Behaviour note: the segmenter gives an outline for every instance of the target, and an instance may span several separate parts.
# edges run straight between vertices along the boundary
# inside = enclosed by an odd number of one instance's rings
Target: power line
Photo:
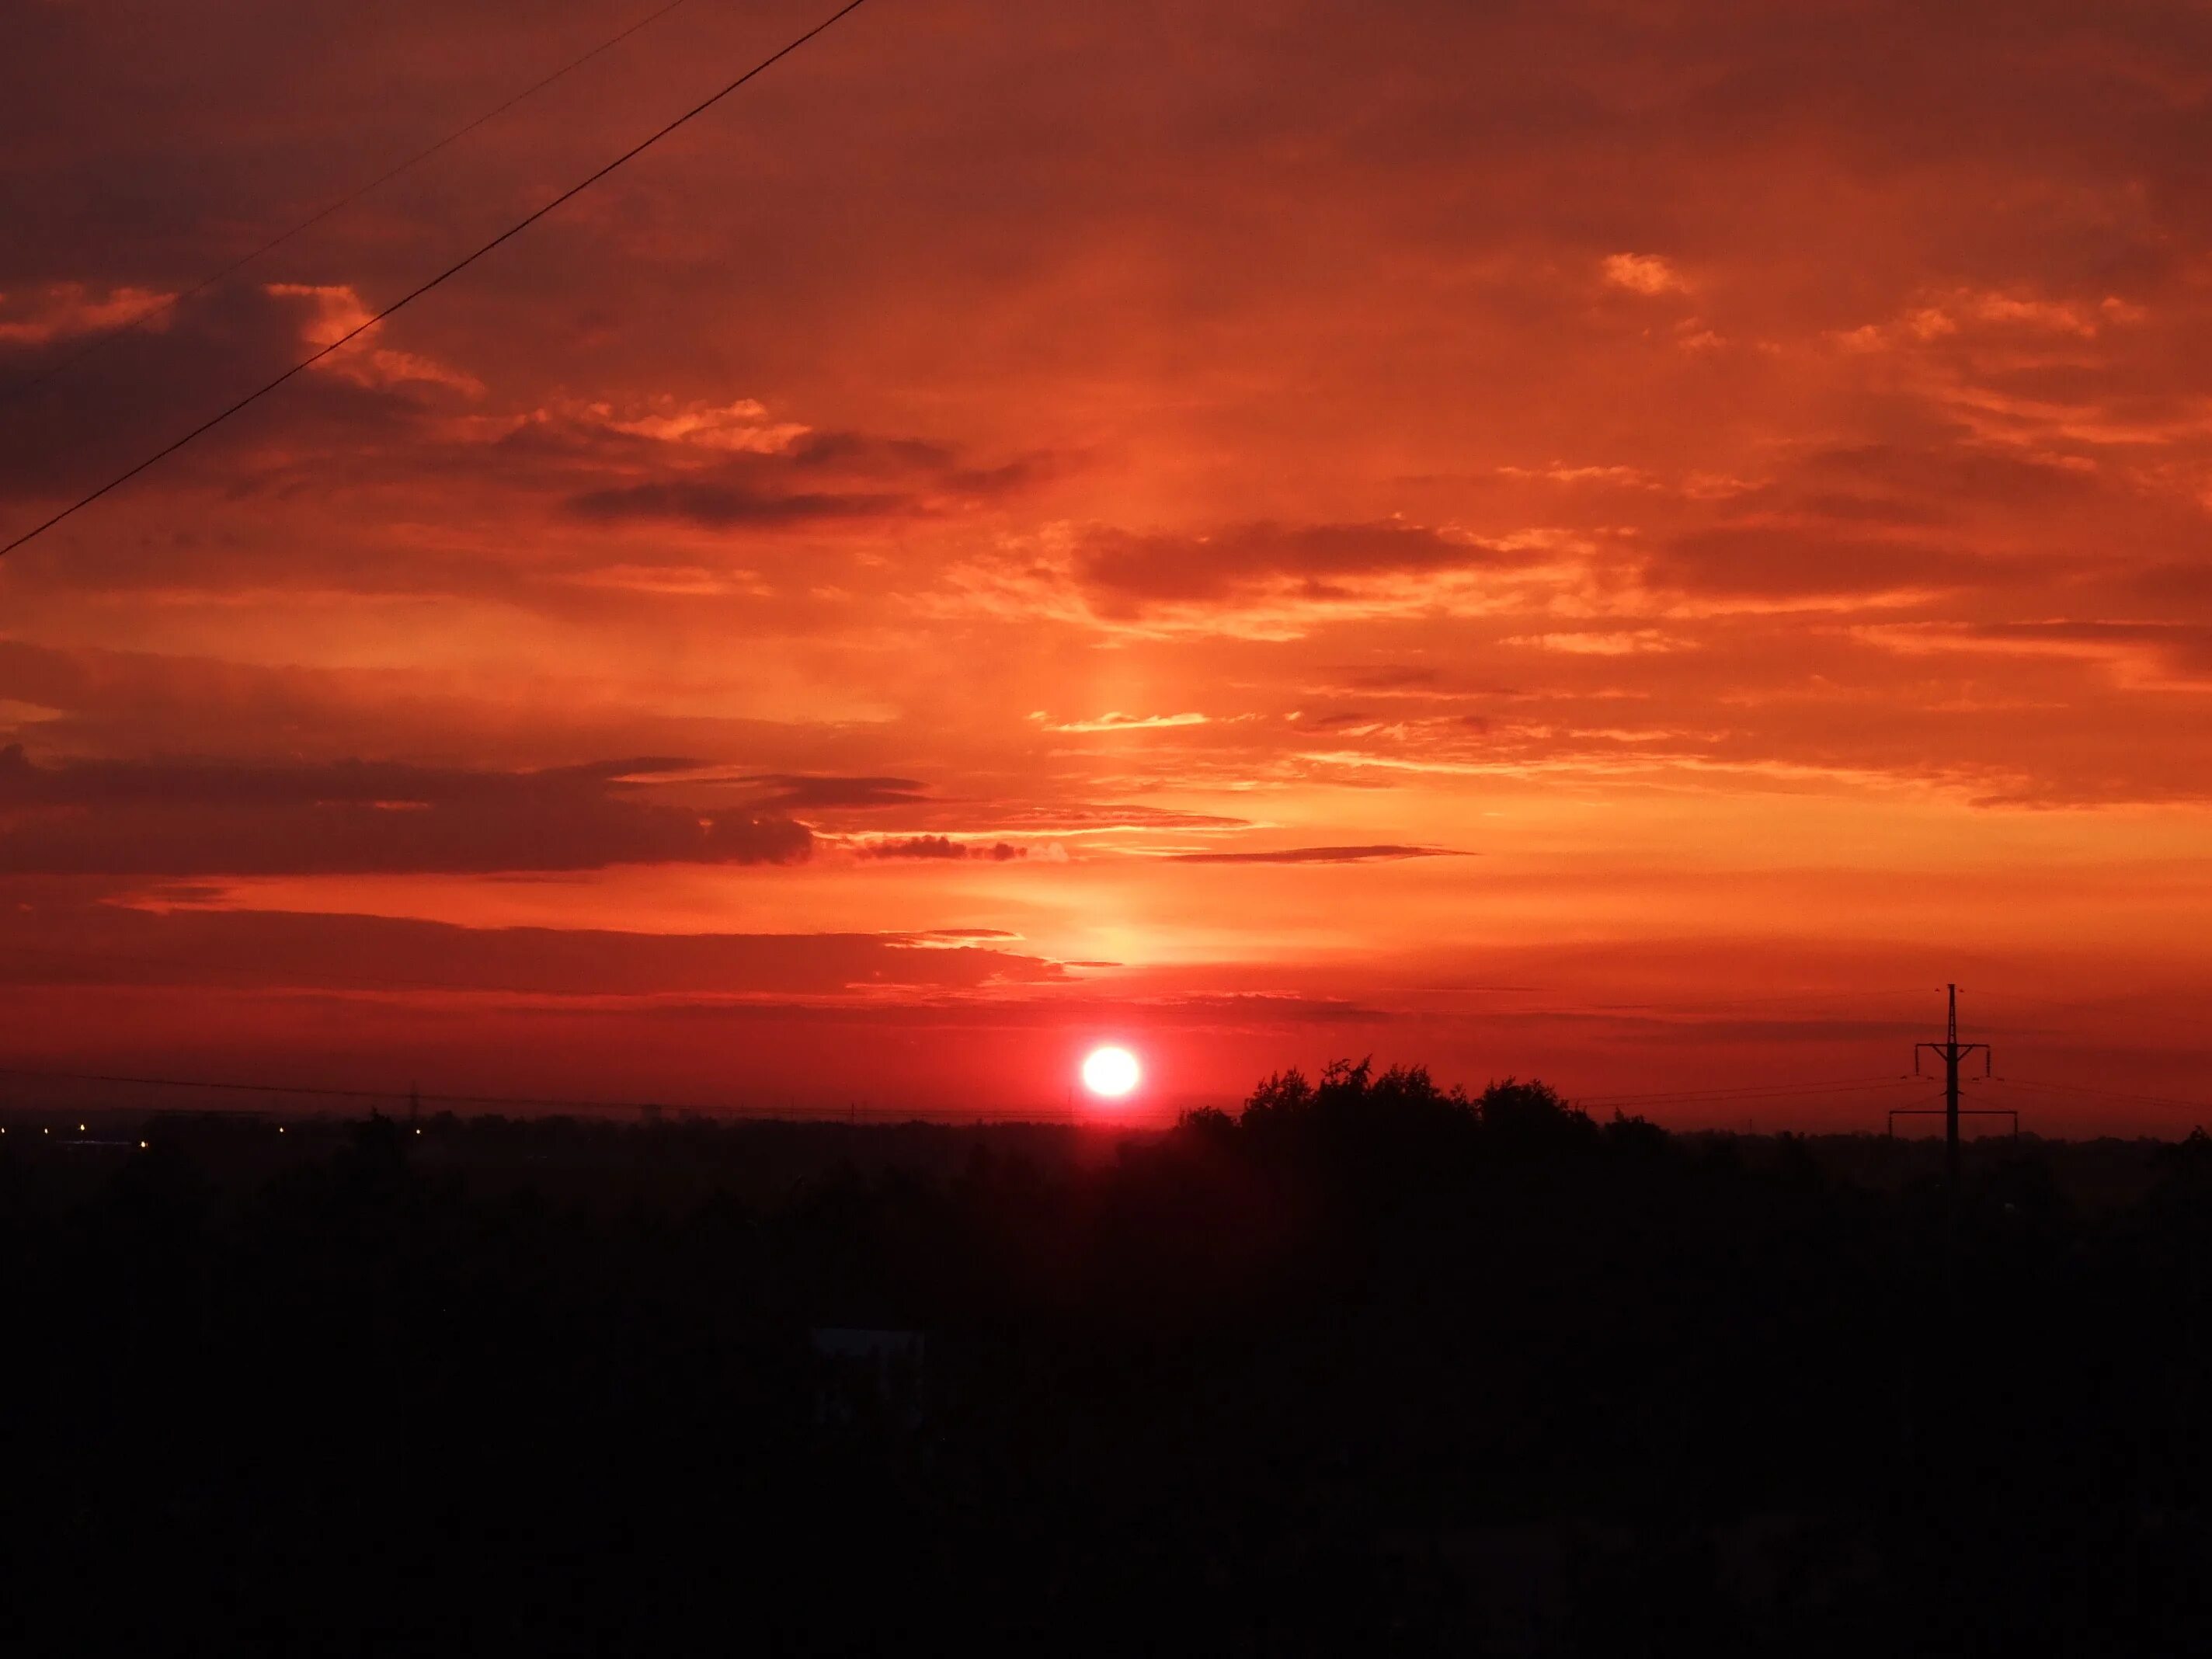
[[[1586,1103],[1610,1103],[1687,1097],[1709,1097],[1738,1092],[1764,1092],[1779,1090],[1802,1090],[1826,1087],[1840,1088],[1883,1085],[1900,1080],[1898,1073],[1839,1079],[1817,1080],[1790,1079],[1764,1083],[1610,1095],[1579,1097]]]
[[[2107,1090],[2079,1085],[2034,1081],[2000,1074],[1990,1080],[1998,1085],[2045,1092],[2075,1095],[2132,1103],[2173,1106],[2212,1113],[2212,1102]]]
[[[450,132],[185,289],[165,297],[146,309],[92,334],[76,350],[37,374],[0,388],[0,404],[9,402],[52,379],[99,351],[115,338],[151,322],[301,234],[493,120],[684,4],[690,0],[668,0],[666,3],[517,93],[491,110]]]
[[[1587,1105],[1664,1104],[1796,1094],[1852,1091],[1897,1086],[1914,1080],[1910,1076],[1892,1075],[1826,1081],[1794,1081],[1633,1094],[1577,1097],[1576,1104]]]
[[[288,369],[0,549],[0,557],[11,553],[99,500],[281,386],[441,285],[708,110],[866,3],[866,0],[849,0],[838,9],[696,106],[673,119],[473,251]]]
[[[1904,1086],[1911,1079],[1883,1084],[1863,1085],[1856,1089],[1840,1089],[1832,1086],[1802,1089],[1726,1094],[1686,1095],[1638,1104],[1663,1109],[1702,1106],[1724,1107],[1801,1099],[1832,1099],[1838,1095],[1882,1091]],[[1587,1103],[1577,1101],[1571,1103],[1580,1107]]]
[[[2000,1001],[2033,1005],[2063,1012],[2109,1007],[2123,1003],[2141,1000],[2145,994],[2130,990],[2101,993],[2093,997],[2064,999],[2051,998],[2010,989],[1990,990],[1980,986],[1971,988],[1973,997],[1984,1000],[1993,998]]]

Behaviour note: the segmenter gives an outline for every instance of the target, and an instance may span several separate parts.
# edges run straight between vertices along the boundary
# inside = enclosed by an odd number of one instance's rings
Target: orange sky
[[[1803,1082],[1807,1095],[1653,1107],[1662,1121],[1868,1127],[1923,1091],[1818,1091],[1905,1070],[1954,979],[2032,1127],[2185,1129],[2204,1109],[2027,1087],[2212,1099],[2212,22],[2197,6],[1580,3],[873,4],[392,323],[0,567],[0,1060],[24,1066],[712,1102],[1057,1109],[1085,1045],[1119,1036],[1149,1061],[1142,1115],[1240,1093],[1260,1072],[1368,1052],[1469,1081],[1531,1071],[1584,1097]],[[653,9],[599,0],[334,4],[32,0],[0,32],[0,389],[48,367]],[[0,528],[12,535],[418,282],[819,18],[819,4],[696,0],[217,289],[0,406]]]

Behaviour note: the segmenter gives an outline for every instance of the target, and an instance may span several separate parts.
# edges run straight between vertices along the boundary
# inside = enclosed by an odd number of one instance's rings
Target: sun
[[[1116,1098],[1128,1094],[1140,1080],[1141,1069],[1136,1057],[1126,1048],[1109,1046],[1094,1049],[1085,1057],[1081,1068],[1085,1086],[1097,1096]]]

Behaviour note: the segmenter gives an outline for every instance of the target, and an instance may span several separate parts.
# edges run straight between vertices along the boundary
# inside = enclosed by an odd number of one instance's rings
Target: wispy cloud
[[[1601,265],[1606,280],[1613,285],[1648,297],[1686,290],[1687,284],[1668,258],[1653,253],[1620,252],[1607,256]]]
[[[1109,711],[1092,719],[1063,722],[1052,722],[1039,714],[1032,714],[1031,719],[1043,720],[1045,730],[1060,732],[1105,732],[1207,725],[1209,718],[1201,713],[1188,712],[1168,714],[1140,715]]]
[[[1380,845],[1291,848],[1261,851],[1212,851],[1170,854],[1170,861],[1195,864],[1346,865],[1462,855],[1454,849],[1433,847],[1383,844]]]

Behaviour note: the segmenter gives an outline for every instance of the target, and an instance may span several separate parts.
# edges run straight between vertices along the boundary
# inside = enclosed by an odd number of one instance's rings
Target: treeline
[[[520,1646],[539,1651],[968,1650],[1654,1652],[1746,1642],[1804,1650],[2145,1650],[2205,1636],[2212,1146],[2199,1137],[2147,1163],[2126,1203],[2075,1205],[2041,1149],[1978,1148],[1968,1192],[1849,1181],[1806,1143],[1673,1136],[1632,1118],[1596,1122],[1534,1082],[1449,1091],[1420,1071],[1349,1065],[1268,1079],[1238,1114],[1199,1112],[1158,1136],[768,1126],[611,1132],[376,1119],[282,1151],[255,1125],[148,1138],[101,1164],[0,1145],[0,1269],[10,1291],[0,1385],[11,1633],[345,1653]]]

